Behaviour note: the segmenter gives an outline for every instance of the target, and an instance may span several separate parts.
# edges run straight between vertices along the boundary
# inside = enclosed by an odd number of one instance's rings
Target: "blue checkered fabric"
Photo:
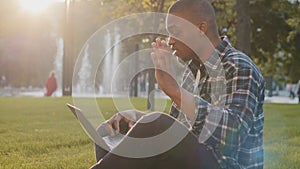
[[[177,106],[173,103],[169,114],[176,118],[187,126],[195,135],[199,137],[199,142],[206,144],[208,148],[212,149],[222,168],[237,169],[262,169],[264,163],[263,134],[264,112],[263,114],[264,92],[264,88],[265,84],[264,79],[259,69],[248,56],[232,47],[226,36],[219,45],[209,59],[204,62],[193,60],[188,64],[183,76],[182,87],[190,92],[194,94],[196,119],[193,123],[185,116]],[[198,72],[200,75],[200,79],[196,78]]]

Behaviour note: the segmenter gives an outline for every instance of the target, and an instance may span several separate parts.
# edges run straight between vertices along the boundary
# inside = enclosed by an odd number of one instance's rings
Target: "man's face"
[[[193,46],[195,46],[195,38],[197,38],[197,27],[196,27],[188,21],[183,19],[183,16],[179,13],[168,14],[167,19],[167,30],[169,34],[169,38],[168,43],[170,47],[174,52],[174,54],[185,62],[189,61],[189,60],[194,58],[197,56],[193,50],[191,49],[195,49]]]

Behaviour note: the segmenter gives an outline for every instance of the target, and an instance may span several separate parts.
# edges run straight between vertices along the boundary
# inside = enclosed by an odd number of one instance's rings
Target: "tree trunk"
[[[148,82],[149,83],[148,90],[147,108],[148,110],[153,111],[154,111],[155,106],[154,103],[155,103],[154,98],[155,97],[154,93],[155,87],[155,80],[156,82],[155,75],[155,70],[153,69],[149,69],[148,71],[149,75]],[[158,5],[157,8],[153,9],[154,12],[163,12],[163,8],[165,3],[165,0],[161,0],[159,3],[159,7]],[[153,24],[157,29],[158,31],[159,27],[160,21],[159,22],[158,17],[157,17],[153,19]],[[155,41],[155,39],[157,36],[158,35],[153,35],[153,41]]]
[[[76,2],[71,0],[65,2],[66,8],[66,14],[65,19],[66,19],[65,23],[64,40],[64,51],[63,62],[62,83],[63,81],[62,88],[62,92],[63,96],[71,96],[72,94],[72,79],[73,75],[74,57],[74,52],[73,33],[73,26],[74,2]]]
[[[133,97],[138,97],[138,78],[140,74],[140,72],[134,76],[130,83],[130,96]],[[137,73],[139,70],[139,56],[138,56],[136,58],[135,60],[134,58],[134,65],[135,65],[134,69],[134,73]],[[135,52],[137,52],[137,55],[138,55],[139,50],[139,44],[136,44],[135,48]]]
[[[251,55],[250,36],[250,13],[249,15],[250,7],[249,0],[237,0],[237,29],[236,27],[237,33],[237,41],[236,48],[240,50],[248,55]]]

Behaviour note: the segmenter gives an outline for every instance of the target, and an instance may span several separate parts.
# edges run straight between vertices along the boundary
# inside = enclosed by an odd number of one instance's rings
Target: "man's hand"
[[[171,57],[172,57],[171,53],[169,52],[168,47],[165,41],[161,41],[158,37],[155,42],[152,43],[153,53],[152,51],[151,55],[155,68],[155,74],[157,82],[160,87],[172,100],[177,106],[181,108],[182,112],[186,114],[189,119],[193,121],[195,118],[195,103],[194,99],[193,94],[184,89],[178,85],[175,79],[175,75],[174,64]]]
[[[155,40],[157,41],[152,43],[153,53],[152,51],[151,55],[155,68],[155,74],[157,82],[160,87],[167,95],[173,99],[174,95],[179,94],[179,87],[175,79],[176,75],[175,76],[174,64],[172,59],[172,55],[169,51],[168,45],[167,45],[166,41],[162,40],[159,37]]]
[[[122,134],[126,134],[129,129],[134,125],[136,121],[142,117],[145,113],[135,110],[126,110],[128,111],[123,111],[116,114],[108,120],[106,121],[105,126],[106,131],[112,136],[113,136],[120,133]]]

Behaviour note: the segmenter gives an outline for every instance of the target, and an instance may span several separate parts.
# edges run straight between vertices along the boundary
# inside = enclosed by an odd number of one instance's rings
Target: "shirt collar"
[[[193,74],[196,75],[197,70],[200,69],[201,71],[201,67],[204,65],[205,65],[205,68],[209,70],[216,70],[219,66],[221,62],[221,59],[225,56],[226,50],[227,52],[228,47],[231,47],[231,45],[227,36],[223,36],[221,37],[221,41],[219,44],[215,49],[215,50],[211,56],[203,63],[199,60],[191,60],[188,64],[189,67]]]
[[[221,42],[219,44],[216,48],[216,50],[220,53],[222,57],[225,55],[226,48],[229,46],[231,46],[230,41],[229,43],[229,38],[226,36],[222,36],[221,38]]]
[[[221,61],[225,55],[226,51],[227,51],[228,47],[231,47],[231,45],[229,41],[227,36],[223,36],[225,37],[221,37],[221,41],[218,46],[217,46],[212,54],[204,63],[205,66],[208,71],[213,70],[219,69],[221,65]]]

